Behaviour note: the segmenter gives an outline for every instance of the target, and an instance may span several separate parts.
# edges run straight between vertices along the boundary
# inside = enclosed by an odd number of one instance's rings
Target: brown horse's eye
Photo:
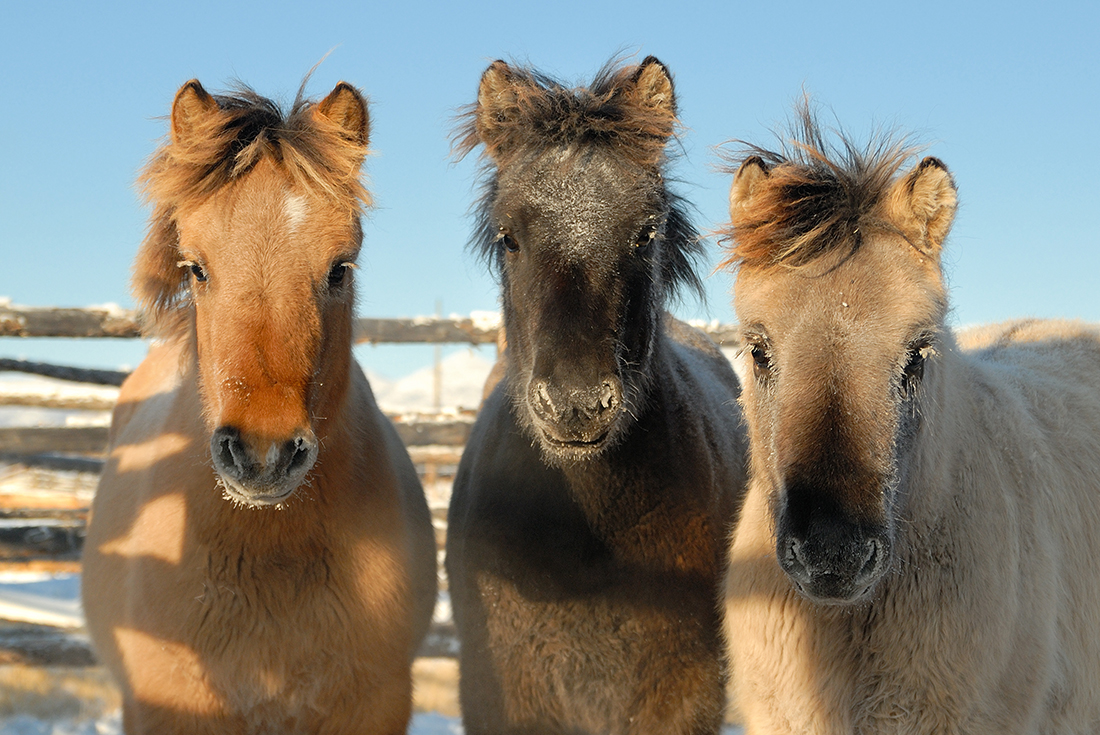
[[[327,280],[329,289],[335,289],[343,285],[350,270],[355,267],[353,263],[349,262],[342,262],[333,265],[328,274]]]
[[[759,343],[754,343],[749,346],[750,354],[753,360],[754,373],[758,379],[764,380],[770,377],[772,372],[771,358],[765,346]]]
[[[511,253],[515,253],[520,249],[517,240],[509,233],[505,232],[501,232],[498,240],[505,250]]]
[[[180,261],[177,265],[182,268],[185,267],[189,269],[196,281],[202,283],[208,281],[208,276],[203,266],[200,264],[193,261]]]

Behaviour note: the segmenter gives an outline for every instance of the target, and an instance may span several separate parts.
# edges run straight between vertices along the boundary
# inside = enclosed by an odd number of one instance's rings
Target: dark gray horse
[[[463,155],[482,143],[491,166],[476,242],[499,273],[507,339],[502,379],[484,404],[458,471],[449,517],[447,568],[461,646],[461,701],[467,733],[716,733],[723,717],[725,673],[718,602],[729,532],[743,493],[745,440],[739,424],[738,382],[727,360],[705,336],[664,313],[664,304],[678,286],[699,287],[692,263],[702,248],[680,200],[665,187],[666,147],[677,123],[672,81],[665,67],[651,56],[636,66],[607,65],[590,87],[574,89],[498,60],[485,72],[458,144]]]

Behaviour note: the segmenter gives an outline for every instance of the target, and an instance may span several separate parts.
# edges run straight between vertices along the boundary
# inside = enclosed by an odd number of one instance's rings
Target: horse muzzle
[[[617,377],[608,377],[590,386],[574,387],[556,385],[546,380],[532,379],[528,385],[527,402],[538,437],[544,448],[561,458],[582,459],[600,452],[607,446],[623,410],[622,386]]]
[[[866,599],[889,568],[892,551],[891,538],[884,528],[860,524],[829,523],[810,527],[804,534],[781,529],[777,536],[777,558],[781,567],[802,594],[812,601],[823,604],[852,604]]]
[[[291,438],[266,442],[250,441],[235,427],[223,426],[215,430],[211,439],[211,455],[214,467],[221,480],[229,499],[254,507],[261,508],[277,505],[288,499],[303,482],[316,461],[318,452],[318,441],[311,430],[298,431]]]

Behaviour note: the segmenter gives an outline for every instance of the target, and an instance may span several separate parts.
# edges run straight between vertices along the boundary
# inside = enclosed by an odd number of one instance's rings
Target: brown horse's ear
[[[743,161],[736,172],[731,187],[729,197],[729,206],[731,219],[736,219],[738,214],[750,206],[751,200],[759,184],[769,176],[768,168],[762,158],[758,156],[751,156]]]
[[[338,125],[349,138],[360,145],[366,147],[369,141],[369,115],[366,102],[361,93],[354,86],[342,81],[313,109],[314,116],[321,116]]]
[[[520,113],[519,102],[522,80],[518,79],[507,63],[502,60],[497,60],[490,65],[483,74],[480,81],[475,116],[475,123],[478,136],[485,145],[488,153],[494,157],[506,140],[508,131]]]
[[[667,67],[654,56],[647,56],[634,73],[624,93],[635,103],[642,107],[665,113],[672,119],[676,114],[676,103],[672,79]]]
[[[899,226],[912,243],[928,254],[938,256],[952,224],[957,207],[957,191],[951,176],[946,167],[938,158],[926,157],[910,172],[895,183],[887,200],[888,214]]]
[[[171,113],[171,136],[174,143],[185,147],[195,136],[196,131],[202,130],[212,114],[217,116],[219,108],[216,101],[201,85],[197,79],[192,79],[181,87],[175,96]]]

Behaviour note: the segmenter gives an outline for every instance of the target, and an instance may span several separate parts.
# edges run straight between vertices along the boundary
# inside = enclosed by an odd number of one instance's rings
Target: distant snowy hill
[[[480,404],[483,386],[492,366],[491,362],[470,349],[464,349],[453,353],[441,361],[442,377],[442,392],[440,404],[444,410],[458,408],[477,409]],[[418,412],[431,412],[435,410],[434,393],[434,366],[427,366],[396,380],[387,379],[368,370],[367,375],[380,407],[387,413]]]

